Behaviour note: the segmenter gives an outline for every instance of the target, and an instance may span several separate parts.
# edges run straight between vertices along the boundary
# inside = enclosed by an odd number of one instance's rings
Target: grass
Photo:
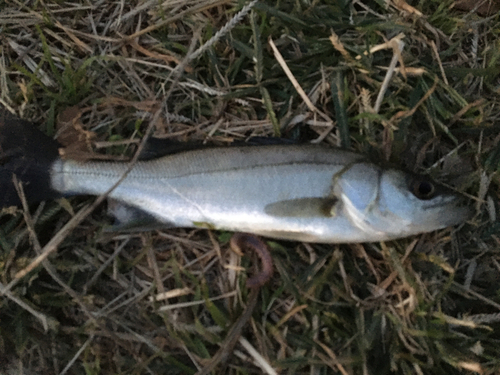
[[[246,2],[197,0],[185,2],[0,2],[0,103],[9,110],[40,125],[49,135],[58,132],[64,113],[77,124],[85,140],[79,149],[114,156],[131,155],[147,132],[180,141],[206,141],[221,144],[254,136],[275,136],[347,147],[377,159],[445,179],[476,199],[477,215],[464,226],[385,243],[346,245],[320,245],[268,241],[276,263],[274,279],[262,289],[255,310],[231,356],[214,374],[261,374],[264,361],[281,374],[494,374],[500,372],[500,245],[498,212],[500,155],[498,107],[500,103],[500,15],[485,17],[452,9],[453,1],[414,1],[407,4],[402,1],[335,1],[258,2],[237,17]],[[92,198],[75,198],[38,204],[27,217],[22,210],[3,210],[0,219],[0,262],[2,293],[0,309],[0,371],[6,374],[194,374],[208,363],[247,304],[249,293],[244,286],[245,273],[237,270],[251,264],[227,250],[231,233],[182,229],[116,234],[102,232],[109,222],[102,204],[91,213],[84,209]],[[39,252],[48,255],[43,263],[34,263]]]

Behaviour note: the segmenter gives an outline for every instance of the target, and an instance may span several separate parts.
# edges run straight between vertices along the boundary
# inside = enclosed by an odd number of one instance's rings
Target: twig
[[[396,37],[387,43],[392,46],[393,50],[393,56],[391,61],[387,72],[382,83],[380,90],[375,103],[374,110],[375,114],[379,112],[383,99],[395,70],[398,61],[402,62],[401,57],[401,53],[404,47],[404,43],[401,39],[405,36],[400,36],[401,34]],[[404,69],[401,70],[403,73]]]

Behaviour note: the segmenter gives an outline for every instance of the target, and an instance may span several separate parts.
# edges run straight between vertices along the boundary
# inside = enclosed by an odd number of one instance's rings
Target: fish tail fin
[[[22,183],[23,189],[28,203],[33,203],[62,196],[61,194],[51,188],[51,167],[53,163],[59,156],[59,146],[58,142],[49,137],[36,128],[32,123],[15,117],[0,108],[0,208],[11,206],[21,206],[21,201],[13,181],[13,175],[16,175],[18,181]]]

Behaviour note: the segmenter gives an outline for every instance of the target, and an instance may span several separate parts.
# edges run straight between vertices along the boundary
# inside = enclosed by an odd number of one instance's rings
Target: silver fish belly
[[[149,161],[138,162],[122,182],[108,196],[126,204],[140,209],[166,225],[181,227],[205,227],[253,233],[275,238],[312,242],[336,243],[379,241],[430,231],[463,222],[470,216],[470,210],[459,195],[445,192],[423,199],[412,192],[411,176],[396,170],[386,170],[366,161],[362,155],[342,150],[318,146],[271,146],[215,148],[184,152]],[[53,189],[64,194],[83,194],[100,195],[113,186],[127,170],[129,164],[108,162],[81,162],[59,159],[52,165],[51,180]]]

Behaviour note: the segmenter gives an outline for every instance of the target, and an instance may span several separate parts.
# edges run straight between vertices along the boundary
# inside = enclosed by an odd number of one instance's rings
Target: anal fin
[[[137,232],[148,231],[158,229],[163,229],[174,226],[160,221],[150,214],[138,208],[114,199],[108,199],[108,209],[107,211],[110,216],[114,217],[115,221],[113,225],[105,230],[109,232]]]

